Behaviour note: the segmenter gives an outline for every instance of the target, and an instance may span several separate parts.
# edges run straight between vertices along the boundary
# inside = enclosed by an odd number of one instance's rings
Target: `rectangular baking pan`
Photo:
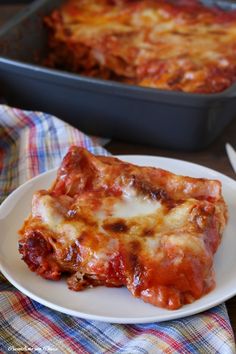
[[[236,115],[236,84],[223,92],[215,94],[195,94],[180,92],[174,92],[128,85],[110,81],[90,78],[57,70],[48,69],[38,64],[45,55],[46,51],[46,32],[42,21],[43,17],[61,4],[63,0],[36,0],[3,27],[0,31],[0,84],[4,91],[4,95],[10,105],[32,110],[39,110],[53,114],[77,127],[86,133],[133,142],[152,145],[169,149],[196,150],[206,147],[221,133],[224,128]],[[236,5],[223,1],[223,5],[229,10]]]

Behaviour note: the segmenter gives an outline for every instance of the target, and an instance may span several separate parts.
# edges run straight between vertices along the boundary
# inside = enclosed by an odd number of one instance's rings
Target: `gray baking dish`
[[[151,89],[128,85],[110,81],[90,78],[57,70],[51,70],[37,64],[45,55],[46,47],[46,32],[42,22],[42,18],[62,3],[62,0],[36,0],[3,27],[0,31],[0,84],[4,89],[4,94],[9,104],[26,109],[44,111],[55,115],[79,128],[86,133],[139,143],[174,149],[195,150],[203,148],[210,144],[222,131],[227,124],[236,116],[236,84],[222,92],[215,94],[194,94]],[[233,7],[227,2],[227,9]]]

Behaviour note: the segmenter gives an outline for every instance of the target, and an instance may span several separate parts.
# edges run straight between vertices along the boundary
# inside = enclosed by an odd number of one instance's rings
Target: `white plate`
[[[42,304],[61,312],[87,319],[98,320],[114,323],[143,323],[175,319],[198,313],[214,306],[228,299],[236,294],[236,259],[235,255],[236,245],[235,231],[236,227],[236,219],[235,215],[236,205],[236,182],[229,178],[213,170],[195,164],[173,159],[150,156],[120,156],[123,160],[140,165],[157,166],[179,174],[200,177],[219,179],[223,185],[223,193],[229,209],[229,222],[225,230],[222,243],[215,257],[216,287],[213,291],[191,304],[185,306],[180,309],[172,311],[161,309],[145,303],[141,300],[135,298],[124,288],[113,288],[99,287],[78,292],[70,291],[67,286],[65,281],[54,282],[43,279],[30,271],[22,260],[18,251],[18,237],[17,232],[30,211],[32,195],[37,190],[49,187],[56,174],[55,170],[47,172],[31,180],[20,187],[6,199],[0,208],[0,268],[2,272],[11,283],[23,293]]]

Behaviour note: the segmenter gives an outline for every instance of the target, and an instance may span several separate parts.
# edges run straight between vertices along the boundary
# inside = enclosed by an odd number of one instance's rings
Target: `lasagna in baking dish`
[[[57,9],[44,19],[49,32],[49,54],[45,62],[47,66],[71,71],[92,77],[114,80],[125,83],[160,89],[200,93],[214,93],[223,91],[236,81],[236,11],[227,12],[220,9],[204,7],[198,0],[95,0],[67,0]]]
[[[221,193],[221,185],[220,181],[179,176],[159,168],[137,166],[112,157],[94,156],[85,149],[73,146],[65,157],[59,169],[53,186],[48,190],[40,190],[33,195],[32,212],[20,230],[19,251],[30,270],[47,279],[59,280],[63,274],[67,278],[68,288],[78,291],[97,286],[118,287],[125,286],[136,297],[156,306],[172,309],[176,309],[199,298],[214,288],[213,257],[220,243],[222,234],[227,218],[227,209]]]

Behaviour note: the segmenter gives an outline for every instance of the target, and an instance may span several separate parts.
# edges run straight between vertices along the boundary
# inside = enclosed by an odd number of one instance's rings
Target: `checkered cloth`
[[[93,353],[118,353],[127,354],[164,353],[168,354],[175,353],[217,353],[228,354],[235,353],[234,337],[225,306],[221,305],[197,315],[188,317],[180,320],[158,323],[126,325],[111,324],[85,320],[56,312],[32,300],[13,287],[4,277],[0,274],[0,353]],[[85,147],[93,153],[107,154],[106,150],[99,146],[102,140],[88,137],[74,128],[56,118],[49,115],[37,112],[27,112],[10,108],[6,106],[0,106],[0,195],[1,201],[21,183],[36,175],[59,165],[62,158],[71,144],[77,144]]]

